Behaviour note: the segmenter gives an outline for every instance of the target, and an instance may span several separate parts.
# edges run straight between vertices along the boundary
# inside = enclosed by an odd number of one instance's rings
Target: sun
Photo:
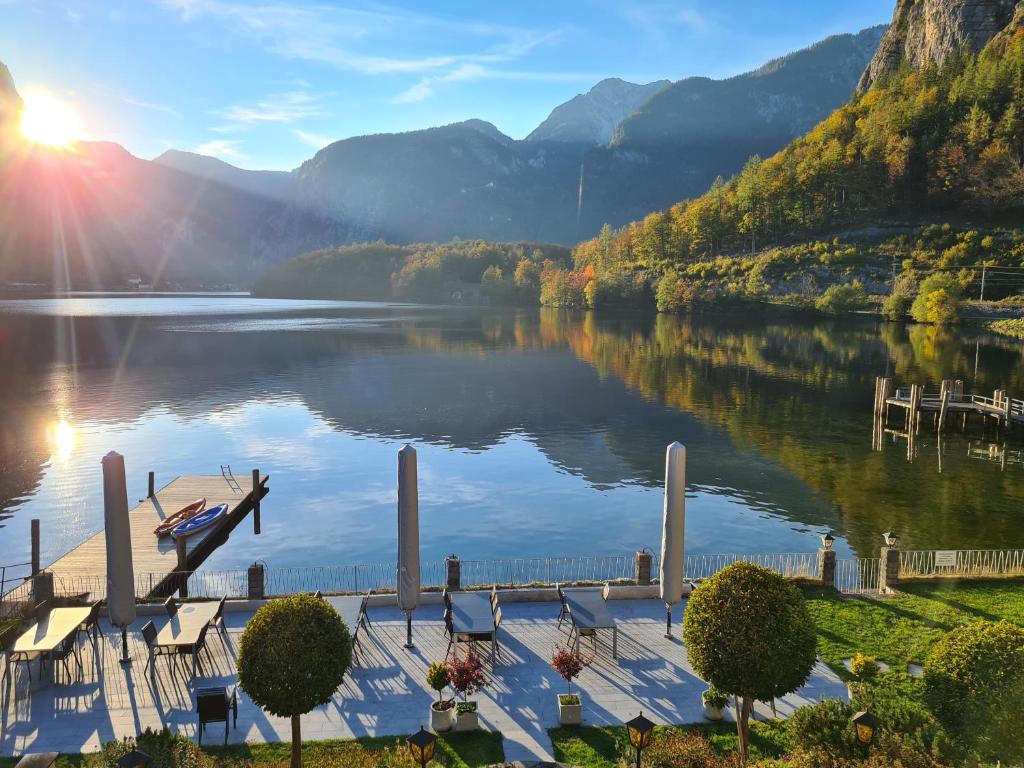
[[[81,121],[72,107],[44,92],[30,90],[23,95],[24,105],[20,127],[23,136],[31,142],[40,143],[56,147],[67,147],[82,135]]]

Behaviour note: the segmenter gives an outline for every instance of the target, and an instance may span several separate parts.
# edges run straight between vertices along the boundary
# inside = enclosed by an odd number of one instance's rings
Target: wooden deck
[[[180,586],[182,572],[195,571],[211,553],[226,540],[227,536],[254,508],[257,495],[249,481],[249,488],[231,482],[223,476],[186,476],[177,478],[145,500],[129,512],[137,596],[141,598],[166,594]],[[44,569],[52,574],[59,593],[67,594],[88,592],[94,600],[106,596],[106,548],[105,533],[100,531]],[[230,511],[217,524],[186,539],[181,554],[171,536],[156,537],[154,530],[163,519],[202,496],[206,498],[208,505],[227,503]],[[258,492],[260,500],[269,492],[268,475],[260,475]]]

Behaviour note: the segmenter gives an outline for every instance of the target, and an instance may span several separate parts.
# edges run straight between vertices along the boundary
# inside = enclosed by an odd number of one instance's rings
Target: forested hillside
[[[988,263],[1024,266],[1020,234],[1013,231],[1024,204],[1024,11],[977,56],[964,52],[947,58],[942,67],[904,68],[890,75],[770,159],[751,158],[742,172],[728,182],[720,180],[704,195],[581,243],[574,251],[575,270],[550,278],[559,284],[545,298],[554,304],[581,305],[604,299],[649,300],[657,293],[661,309],[676,309],[691,302],[731,295],[801,292],[793,281],[773,285],[762,277],[768,266],[778,265],[795,274],[815,265],[862,259],[873,264],[876,272],[898,257],[901,271]],[[901,236],[875,237],[889,246],[873,254],[875,246],[845,245],[848,235],[834,242],[833,234],[888,222],[916,225],[948,221],[958,222],[941,246],[917,248],[913,225]],[[967,237],[965,246],[955,232],[980,228],[990,230]],[[961,287],[976,277],[971,270],[955,276]],[[821,245],[779,248],[818,238]],[[808,295],[821,291],[821,283],[810,281]],[[903,283],[914,283],[913,272]],[[833,278],[843,280],[842,269]]]

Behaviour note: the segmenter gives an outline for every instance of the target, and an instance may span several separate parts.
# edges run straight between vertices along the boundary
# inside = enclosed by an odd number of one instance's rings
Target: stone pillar
[[[638,585],[650,585],[652,577],[652,555],[649,551],[641,550],[636,553],[635,558],[635,580]]]
[[[264,567],[259,563],[255,563],[248,568],[247,575],[248,586],[247,591],[248,599],[253,600],[260,600],[264,599],[265,593],[265,574]]]
[[[837,556],[835,550],[822,548],[818,550],[818,574],[824,588],[835,588],[835,576],[837,561]]]
[[[881,549],[880,559],[881,558],[879,574],[879,591],[884,593],[893,590],[898,584],[899,580],[900,558],[900,550],[896,547],[883,546]]]
[[[446,570],[446,583],[448,591],[456,591],[461,590],[461,560],[457,555],[452,554],[445,558]]]
[[[44,601],[52,601],[54,598],[54,578],[51,572],[42,571],[32,577],[32,601],[33,607],[38,604]]]

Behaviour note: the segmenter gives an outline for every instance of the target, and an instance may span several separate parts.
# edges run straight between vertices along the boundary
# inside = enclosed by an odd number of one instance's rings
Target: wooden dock
[[[176,591],[187,593],[187,575],[201,565],[249,513],[255,510],[254,527],[259,532],[259,502],[269,491],[269,476],[254,472],[245,489],[228,473],[218,476],[186,476],[177,478],[145,499],[129,512],[137,598],[164,596]],[[100,599],[106,596],[106,533],[100,531],[44,569],[53,576],[55,591],[58,595],[88,594],[90,599]],[[156,537],[154,530],[162,520],[196,499],[207,498],[208,506],[227,502],[230,511],[217,524],[178,543],[169,536]]]
[[[950,424],[950,418],[959,415],[961,428],[966,430],[970,416],[979,417],[985,425],[993,423],[1001,430],[1018,425],[1024,425],[1024,400],[1013,399],[1003,390],[996,390],[991,397],[979,394],[965,393],[963,380],[943,380],[939,392],[927,392],[922,385],[913,384],[908,389],[893,388],[892,379],[879,377],[875,381],[874,414],[874,444],[879,448],[884,434],[891,431],[888,427],[892,410],[902,411],[902,431],[896,432],[911,439],[920,431],[923,414],[932,414],[934,427],[937,432],[943,431]]]

